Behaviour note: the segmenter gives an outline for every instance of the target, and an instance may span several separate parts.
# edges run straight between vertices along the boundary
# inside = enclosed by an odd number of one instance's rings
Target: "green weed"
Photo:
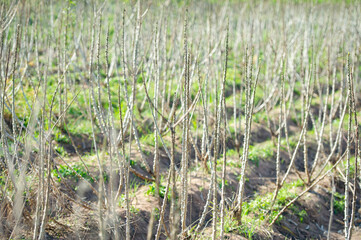
[[[63,178],[65,179],[69,178],[78,182],[80,178],[79,178],[78,174],[83,178],[88,181],[92,183],[96,180],[90,176],[83,165],[79,164],[75,164],[71,166],[73,168],[72,169],[66,165],[59,165],[58,167],[58,171],[55,169],[52,170],[52,176],[59,180],[57,181],[60,182]]]

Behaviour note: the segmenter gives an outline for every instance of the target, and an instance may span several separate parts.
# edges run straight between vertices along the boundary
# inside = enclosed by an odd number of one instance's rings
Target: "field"
[[[2,0],[0,7],[0,239],[275,239],[361,239],[360,169],[361,73],[361,4],[357,1],[286,1],[278,0],[256,1],[240,0],[162,1],[32,0],[26,1]]]

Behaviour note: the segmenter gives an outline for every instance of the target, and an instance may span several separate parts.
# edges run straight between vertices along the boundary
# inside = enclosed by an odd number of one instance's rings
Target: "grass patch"
[[[283,188],[280,189],[272,210],[270,214],[268,215],[268,213],[270,210],[274,193],[269,193],[265,195],[258,195],[252,200],[248,202],[243,202],[243,217],[246,219],[251,218],[255,218],[261,221],[265,220],[267,216],[269,216],[269,221],[270,223],[274,218],[285,205],[291,200],[297,196],[296,188],[303,186],[301,179],[296,181],[288,184],[284,184]],[[282,216],[276,221],[278,222],[282,220]],[[295,213],[298,214],[297,210]]]
[[[337,192],[335,192],[334,195],[334,212],[335,214],[342,213],[344,212],[345,204],[345,196]]]
[[[255,164],[258,167],[261,159],[269,159],[273,157],[274,155],[274,147],[272,141],[267,141],[266,143],[260,144],[256,146],[249,146],[249,160]]]

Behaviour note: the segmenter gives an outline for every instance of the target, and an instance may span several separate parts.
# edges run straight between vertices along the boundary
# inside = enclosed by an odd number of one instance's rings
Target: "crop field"
[[[360,172],[361,88],[361,6],[360,1],[314,0],[291,1],[277,0],[182,1],[170,0],[104,0],[0,0],[0,239],[157,239],[361,239],[361,176]]]

